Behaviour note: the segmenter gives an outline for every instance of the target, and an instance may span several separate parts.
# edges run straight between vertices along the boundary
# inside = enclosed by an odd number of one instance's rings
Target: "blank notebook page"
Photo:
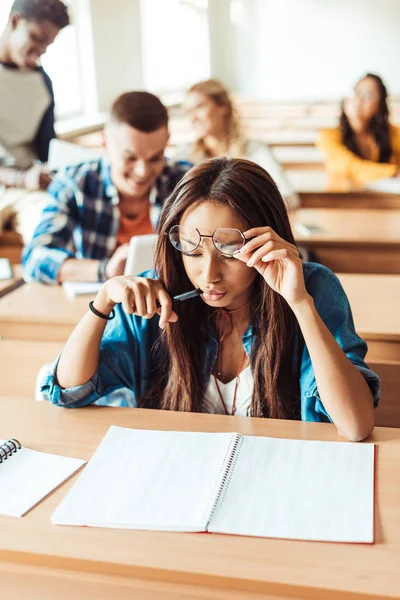
[[[238,448],[237,459],[224,495],[209,525],[209,531],[244,535],[294,539],[345,542],[373,542],[374,476],[374,444],[362,444],[288,440],[248,436],[242,438]]]
[[[109,430],[77,482],[52,516],[54,524],[176,531],[205,531],[221,479],[226,458],[236,438],[235,434],[225,433],[218,434],[140,430],[112,426]]]
[[[83,465],[85,461],[37,451],[23,447],[10,456],[0,464],[0,514],[19,517],[23,515],[64,481]],[[5,440],[0,440],[1,445]]]

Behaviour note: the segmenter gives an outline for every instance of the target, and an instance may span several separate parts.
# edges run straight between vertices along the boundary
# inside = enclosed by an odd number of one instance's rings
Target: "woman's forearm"
[[[76,327],[69,338],[63,351],[60,358],[57,369],[57,379],[60,386],[64,388],[69,388],[82,385],[91,379],[98,368],[100,347],[101,341],[107,321],[88,311]],[[103,300],[100,293],[94,303],[94,307],[100,312],[107,315],[112,311],[113,304]]]
[[[368,385],[357,367],[353,365],[319,316],[311,296],[307,296],[298,306],[292,307],[297,319],[310,355],[320,397],[325,408],[341,434],[351,440],[357,441],[366,438],[374,427],[374,412],[372,395]]]

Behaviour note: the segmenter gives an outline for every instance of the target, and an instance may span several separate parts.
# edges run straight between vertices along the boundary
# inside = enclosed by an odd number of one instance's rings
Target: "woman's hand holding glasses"
[[[296,247],[283,239],[269,227],[259,227],[248,230],[242,233],[248,241],[233,257],[246,263],[248,267],[253,267],[260,273],[271,288],[284,297],[292,308],[308,297],[305,285],[301,258]]]

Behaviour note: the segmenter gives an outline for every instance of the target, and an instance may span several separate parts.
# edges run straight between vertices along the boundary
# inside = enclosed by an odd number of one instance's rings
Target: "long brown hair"
[[[392,146],[390,136],[389,111],[387,101],[387,90],[381,78],[377,75],[368,72],[360,81],[367,78],[372,79],[377,85],[379,93],[379,105],[377,113],[371,118],[368,128],[374,139],[379,151],[379,157],[378,162],[383,163],[390,162],[392,154]],[[340,126],[343,144],[352,152],[356,155],[362,158],[362,154],[355,138],[354,132],[344,111],[343,102],[340,118]]]
[[[190,170],[175,188],[165,203],[161,214],[155,264],[157,274],[171,296],[190,290],[192,286],[183,265],[181,253],[174,248],[169,241],[167,234],[172,225],[179,223],[185,210],[195,204],[210,200],[220,203],[231,208],[248,228],[269,225],[277,234],[290,243],[294,242],[285,206],[278,188],[267,172],[257,164],[243,159],[214,158],[203,162]],[[252,416],[279,418],[300,418],[299,374],[293,371],[293,356],[294,340],[297,323],[291,310],[282,296],[272,290],[258,273],[254,283],[251,307],[253,338],[250,360],[254,381],[254,389],[250,412]],[[200,412],[203,405],[206,382],[203,375],[208,339],[206,330],[212,322],[212,309],[198,297],[175,306],[179,318],[176,323],[168,323],[159,341],[163,351],[156,382],[143,400],[142,405],[160,409]]]
[[[225,106],[227,110],[225,121],[225,131],[227,146],[227,151],[230,156],[240,156],[244,154],[245,150],[245,140],[241,130],[240,121],[233,101],[228,91],[221,82],[215,79],[208,79],[197,83],[191,86],[186,93],[189,94],[195,92],[210,99],[213,103],[219,106]],[[198,151],[208,156],[206,147],[202,138],[195,140],[193,152]]]

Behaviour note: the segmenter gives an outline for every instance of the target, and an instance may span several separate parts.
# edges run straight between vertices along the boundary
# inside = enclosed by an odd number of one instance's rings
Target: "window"
[[[84,108],[83,103],[83,93],[78,55],[79,50],[77,25],[75,23],[78,8],[76,0],[64,0],[65,4],[69,5],[69,10],[71,21],[71,25],[60,31],[53,45],[50,46],[42,59],[42,63],[43,67],[52,79],[55,96],[56,110],[57,118],[64,118],[82,113]]]
[[[0,31],[2,31],[5,27],[7,23],[9,14],[13,0],[2,0],[0,4]]]
[[[84,112],[84,103],[81,71],[78,58],[79,52],[78,29],[75,23],[78,10],[79,0],[63,0],[70,7],[71,25],[60,32],[55,41],[42,58],[42,65],[52,80],[54,89],[56,106],[57,119],[75,116]],[[0,0],[0,32],[6,25],[13,0]]]
[[[210,74],[210,61],[208,23],[208,0],[141,0],[144,87],[157,93],[180,90],[197,81],[209,78]],[[170,22],[174,27],[166,26]]]

